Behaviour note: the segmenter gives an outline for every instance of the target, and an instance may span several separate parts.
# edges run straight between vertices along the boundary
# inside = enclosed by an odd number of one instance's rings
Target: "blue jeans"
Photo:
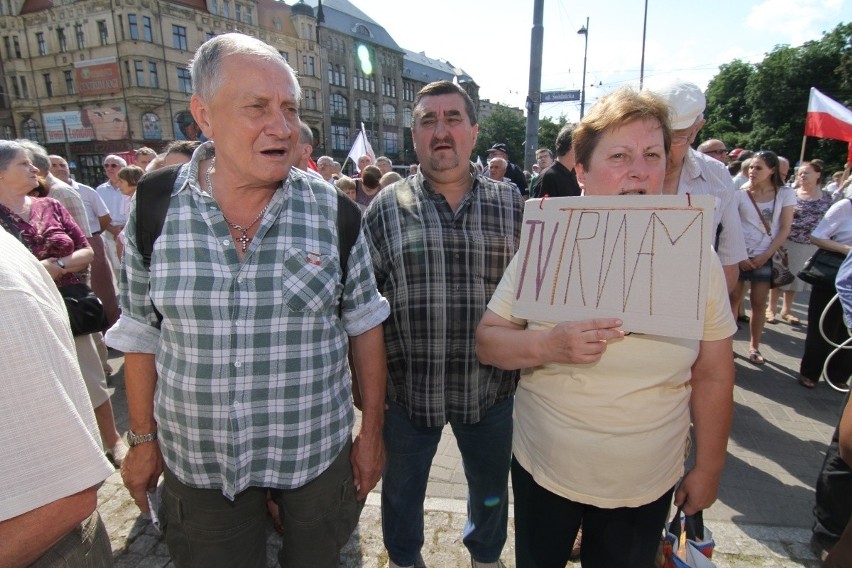
[[[450,423],[461,454],[468,485],[468,516],[463,535],[463,542],[474,559],[480,562],[494,562],[498,560],[506,540],[508,512],[508,479],[511,456],[513,398],[494,403],[479,422],[472,424]],[[386,454],[382,491],[382,519],[384,543],[391,560],[401,566],[413,565],[424,543],[424,514],[423,507],[430,468],[441,437],[442,427],[423,427],[412,424],[406,409],[391,401],[385,414],[384,435]]]

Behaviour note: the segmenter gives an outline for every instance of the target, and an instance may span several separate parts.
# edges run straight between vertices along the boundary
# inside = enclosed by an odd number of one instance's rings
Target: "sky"
[[[798,46],[807,41],[820,39],[823,33],[852,18],[852,0],[647,0],[648,9],[645,48],[644,86],[679,77],[705,88],[721,65],[736,59],[757,63],[778,45]],[[404,0],[405,10],[390,7],[388,0],[349,0],[387,30],[401,47],[449,62],[467,72],[480,85],[480,98],[523,109],[529,89],[529,66],[534,0]],[[584,37],[576,33],[589,19],[586,82],[586,109],[599,97],[623,85],[639,86],[645,2],[641,0],[597,0],[590,2],[544,0],[541,91],[580,90],[582,86]],[[539,115],[557,118],[563,114],[570,122],[579,119],[579,102],[543,103]]]

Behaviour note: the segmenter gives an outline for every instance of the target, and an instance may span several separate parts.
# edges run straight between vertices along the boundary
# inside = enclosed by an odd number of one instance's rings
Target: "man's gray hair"
[[[105,165],[106,161],[111,159],[118,162],[121,166],[126,168],[127,164],[126,160],[122,157],[118,155],[114,154],[109,154],[111,155],[107,155],[104,159],[104,163]]]
[[[332,166],[334,165],[334,161],[332,157],[326,155],[322,155],[324,156],[319,157],[316,162],[318,166],[327,165]]]
[[[382,162],[387,162],[388,166],[392,166],[392,162],[389,157],[384,156],[380,156],[376,159],[375,163],[378,164]]]
[[[295,71],[291,68],[287,61],[275,48],[256,38],[239,33],[226,33],[215,37],[202,44],[196,51],[190,65],[193,93],[207,101],[211,100],[225,79],[221,72],[221,66],[226,57],[236,55],[251,55],[282,64],[291,76],[296,90],[297,100],[301,100],[301,91]]]
[[[301,144],[306,144],[313,145],[313,132],[308,124],[300,120],[299,133],[299,138],[298,142]]]
[[[40,170],[40,172],[47,172],[50,168],[50,162],[47,150],[39,144],[27,139],[17,139],[16,141],[27,153],[34,166]]]

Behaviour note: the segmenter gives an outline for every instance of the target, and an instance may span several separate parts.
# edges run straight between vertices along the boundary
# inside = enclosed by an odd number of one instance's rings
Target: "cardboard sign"
[[[513,315],[520,318],[551,322],[574,321],[602,317],[616,317],[623,320],[625,331],[694,339],[702,338],[706,297],[713,254],[710,247],[714,233],[714,198],[709,196],[631,196],[593,196],[534,199],[526,201],[516,278],[516,293]]]

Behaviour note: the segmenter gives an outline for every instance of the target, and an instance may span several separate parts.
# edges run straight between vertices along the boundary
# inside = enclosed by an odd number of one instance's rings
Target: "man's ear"
[[[209,114],[210,114],[206,104],[199,96],[194,94],[191,98],[190,103],[190,111],[196,123],[202,131],[204,135],[208,140],[214,138],[213,126]]]

